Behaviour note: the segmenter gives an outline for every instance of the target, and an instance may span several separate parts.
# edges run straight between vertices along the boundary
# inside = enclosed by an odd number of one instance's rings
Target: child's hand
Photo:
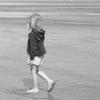
[[[27,65],[30,65],[30,58],[28,58],[27,63]]]
[[[32,65],[34,64],[34,61],[32,60],[31,59],[29,64]]]

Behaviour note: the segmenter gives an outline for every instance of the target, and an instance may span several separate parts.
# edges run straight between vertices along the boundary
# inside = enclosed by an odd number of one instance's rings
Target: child
[[[46,51],[44,46],[45,32],[41,27],[40,23],[41,17],[39,14],[32,14],[34,15],[30,16],[29,20],[30,18],[30,20],[28,24],[28,25],[30,32],[28,35],[27,51],[28,55],[29,55],[29,59],[28,62],[30,66],[30,69],[32,73],[33,80],[34,86],[33,88],[26,91],[28,93],[37,93],[39,92],[38,83],[38,78],[37,80],[38,76],[39,76],[45,80],[46,80],[46,81],[48,84],[48,89],[47,91],[49,92],[54,88],[55,84],[55,82],[53,80],[49,79],[47,75],[43,72],[39,70],[40,65],[43,63],[43,59],[45,54],[46,54]]]

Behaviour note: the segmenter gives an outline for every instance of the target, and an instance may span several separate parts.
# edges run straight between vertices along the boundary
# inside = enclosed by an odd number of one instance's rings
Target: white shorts
[[[37,56],[32,60],[31,61],[33,65],[38,65],[38,66],[42,64],[43,62],[43,56],[41,57],[37,57]]]

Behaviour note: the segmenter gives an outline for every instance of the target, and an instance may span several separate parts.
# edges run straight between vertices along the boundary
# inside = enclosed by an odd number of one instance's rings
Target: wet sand
[[[5,22],[7,23],[1,23],[0,26],[0,80],[0,98],[2,98],[2,100],[18,100],[16,99],[23,100],[99,100],[100,98],[100,67],[100,30],[99,26],[78,25],[66,24],[50,24],[43,26],[46,31],[46,40],[45,44],[47,52],[44,63],[41,67],[41,71],[42,70],[49,75],[48,76],[55,80],[57,83],[54,90],[53,90],[51,94],[49,94],[45,91],[47,86],[45,82],[44,81],[40,79],[39,86],[43,89],[40,89],[40,93],[38,94],[25,94],[25,89],[33,87],[32,83],[31,76],[29,72],[29,68],[26,63],[27,63],[26,45],[27,41],[27,37],[26,26],[23,24],[9,23]]]

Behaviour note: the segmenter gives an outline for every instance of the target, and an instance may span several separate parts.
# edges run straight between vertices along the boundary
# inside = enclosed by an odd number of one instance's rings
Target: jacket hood
[[[43,41],[44,39],[45,31],[43,29],[37,30],[34,28],[32,28],[32,32],[34,32],[34,34],[37,38],[39,41]]]

